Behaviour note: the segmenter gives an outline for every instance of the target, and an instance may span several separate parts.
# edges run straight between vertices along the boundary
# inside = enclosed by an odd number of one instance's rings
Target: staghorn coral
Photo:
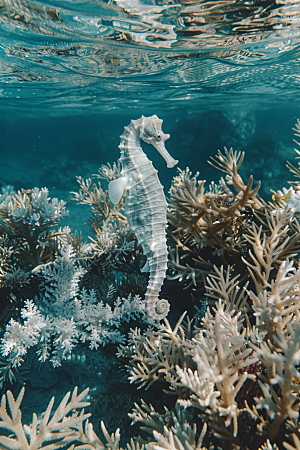
[[[156,330],[149,329],[143,333],[133,330],[127,348],[121,347],[121,355],[129,358],[130,381],[151,389],[155,382],[163,381],[163,388],[172,391],[177,398],[176,408],[181,404],[190,412],[185,419],[191,429],[197,429],[195,440],[199,439],[203,423],[207,429],[207,436],[201,442],[224,449],[256,449],[268,439],[271,445],[288,445],[289,436],[297,436],[300,424],[299,409],[299,336],[300,332],[299,317],[299,282],[300,270],[293,267],[291,263],[284,261],[270,287],[265,289],[265,298],[257,296],[252,305],[257,322],[252,328],[242,311],[248,295],[253,298],[253,291],[246,291],[240,296],[236,293],[237,279],[217,269],[206,287],[213,297],[220,296],[213,309],[208,308],[200,327],[188,327],[189,332],[185,333],[180,322],[172,329],[167,321]],[[168,418],[175,410],[165,414],[165,418],[152,407],[143,403],[136,406],[131,416],[134,422],[142,422],[142,429],[155,436],[159,433],[161,442],[170,437],[172,423]],[[197,415],[193,410],[201,410]]]
[[[173,240],[171,244],[171,255],[169,279],[178,279],[185,282],[187,289],[193,285],[198,289],[203,286],[203,276],[210,272],[213,266],[222,264],[238,266],[236,273],[240,273],[241,260],[244,250],[244,233],[248,225],[253,219],[253,210],[260,210],[263,206],[262,202],[257,195],[259,184],[252,190],[253,180],[251,176],[246,186],[237,172],[244,158],[243,153],[225,149],[224,155],[220,151],[216,157],[212,159],[211,165],[226,173],[226,179],[221,178],[219,185],[211,184],[209,191],[205,191],[205,180],[198,181],[198,172],[194,177],[188,168],[184,171],[180,170],[178,176],[174,178],[170,192],[170,204],[168,212],[168,220],[172,226],[170,233]],[[230,189],[232,185],[234,192]]]
[[[149,389],[156,381],[164,381],[166,390],[169,382],[169,388],[178,399],[178,404],[199,409],[207,417],[210,428],[214,430],[215,434],[227,440],[238,441],[238,417],[241,411],[235,399],[247,378],[253,377],[240,369],[254,365],[259,359],[255,356],[251,356],[252,349],[248,347],[245,336],[247,329],[241,329],[240,313],[230,312],[226,306],[218,301],[213,315],[208,309],[203,322],[203,329],[199,330],[195,329],[186,335],[180,324],[182,320],[172,329],[165,319],[165,325],[161,325],[157,331],[148,330],[141,335],[137,330],[131,334],[128,345],[130,358],[129,366],[130,372],[129,380]],[[140,421],[144,422],[141,408],[137,407],[132,416],[135,422]],[[154,410],[144,405],[151,417],[156,414]],[[197,419],[194,425],[201,428],[201,420]],[[127,354],[123,351],[123,356]]]
[[[145,386],[147,390],[157,381],[164,383],[167,389],[167,381],[177,376],[175,366],[184,367],[194,367],[191,358],[184,352],[185,333],[181,325],[185,314],[181,316],[173,330],[168,321],[164,318],[164,323],[157,327],[157,331],[149,328],[142,335],[140,329],[131,330],[128,337],[128,341],[126,346],[119,346],[118,356],[129,359],[130,376],[129,378],[130,382],[138,384],[140,388]]]
[[[227,174],[226,179],[221,178],[220,185],[206,192],[204,187],[205,181],[197,181],[198,173],[193,178],[191,172],[188,168],[184,171],[180,170],[178,176],[174,178],[170,193],[170,205],[168,213],[168,219],[175,228],[173,235],[186,240],[191,237],[199,247],[209,246],[220,251],[234,252],[225,239],[233,234],[229,231],[236,219],[242,216],[242,212],[247,205],[259,210],[263,205],[257,197],[260,183],[252,191],[253,177],[249,177],[249,181],[246,186],[237,172],[242,163],[244,155],[231,149],[229,151],[225,148],[224,156],[220,151],[216,158],[212,158],[211,165]],[[235,193],[230,190],[229,186],[233,186]]]
[[[93,449],[98,450],[107,448],[118,449],[118,442],[120,437],[118,431],[114,434],[110,436],[107,432],[104,425],[102,427],[107,444],[103,444],[93,431],[93,427],[88,420],[90,413],[84,413],[84,408],[90,404],[84,400],[88,393],[88,389],[84,390],[81,394],[77,394],[77,388],[75,388],[70,399],[70,392],[66,394],[56,410],[52,413],[54,398],[51,400],[41,420],[34,414],[31,426],[22,425],[20,406],[24,393],[23,387],[16,400],[10,391],[2,396],[0,408],[0,429],[6,430],[10,433],[7,437],[5,434],[0,435],[0,443],[2,449],[18,448],[21,450],[29,450],[61,448],[71,444],[69,448],[82,449]],[[7,406],[10,408],[8,413]]]
[[[109,434],[103,422],[101,422],[101,428],[104,444],[94,432],[92,425],[89,421],[90,413],[85,413],[84,408],[88,406],[90,402],[84,401],[88,393],[88,389],[84,390],[81,394],[77,395],[77,388],[75,388],[70,399],[70,392],[66,394],[56,410],[51,414],[54,401],[54,396],[51,400],[44,414],[40,417],[34,412],[31,426],[22,425],[20,407],[24,393],[23,387],[16,400],[10,391],[2,396],[0,410],[0,429],[11,431],[11,435],[1,434],[0,439],[1,449],[19,448],[21,450],[31,450],[59,448],[66,447],[76,450],[102,450],[106,449],[117,450],[122,450],[120,443],[120,432],[118,428],[115,433]],[[173,425],[171,429],[164,427],[160,428],[161,433],[155,430],[153,432],[153,441],[147,444],[146,449],[153,450],[159,448],[172,448],[190,450],[195,447],[196,429],[191,427],[185,421],[185,413],[177,409],[176,414],[171,415]],[[135,439],[131,439],[126,446],[126,450],[144,450],[145,446]],[[200,446],[205,431],[198,440],[197,449],[205,448]],[[9,405],[9,412],[6,410]],[[174,447],[174,440],[177,445]]]
[[[79,437],[79,433],[75,431],[73,427],[78,426],[81,422],[89,417],[89,414],[77,415],[66,418],[67,416],[74,408],[84,408],[89,403],[82,401],[87,394],[88,390],[83,391],[80,395],[77,395],[77,389],[74,390],[70,402],[68,403],[70,393],[66,394],[51,420],[50,416],[54,401],[54,397],[50,402],[38,431],[37,429],[38,419],[36,415],[33,416],[33,421],[31,427],[22,426],[21,419],[20,405],[24,394],[24,389],[23,387],[16,400],[15,400],[10,390],[2,397],[0,409],[0,428],[8,430],[13,433],[14,437],[4,435],[0,436],[0,442],[3,448],[13,448],[31,449],[43,447],[43,442],[54,441],[59,448],[63,446]],[[7,412],[6,403],[8,404],[10,413]]]
[[[226,174],[226,179],[221,178],[219,185],[211,185],[210,190],[206,192],[204,187],[205,181],[197,181],[198,174],[192,176],[190,170],[182,171],[174,178],[170,193],[170,204],[168,216],[171,225],[170,232],[171,237],[169,271],[167,276],[170,281],[178,280],[188,292],[194,299],[203,295],[206,276],[213,271],[213,267],[230,267],[234,275],[239,276],[240,288],[248,282],[255,283],[257,291],[265,288],[280,265],[286,258],[295,259],[300,249],[299,225],[294,210],[288,205],[278,204],[266,204],[257,194],[259,184],[252,190],[253,177],[245,184],[237,172],[243,161],[243,154],[225,149],[225,154],[219,152],[216,158],[212,158],[212,165]],[[253,275],[253,270],[260,274],[260,282]]]

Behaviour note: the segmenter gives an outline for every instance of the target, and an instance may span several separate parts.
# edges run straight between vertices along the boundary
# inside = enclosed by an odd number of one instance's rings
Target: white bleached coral
[[[20,191],[16,194],[7,195],[0,205],[0,216],[4,217],[14,222],[21,222],[28,225],[33,228],[42,226],[49,223],[56,223],[69,213],[65,208],[66,202],[60,201],[56,198],[50,198],[48,189],[44,188],[40,189],[36,187],[31,190],[25,191]]]
[[[121,323],[137,317],[142,318],[146,316],[144,302],[139,296],[117,299],[113,307],[98,300],[95,291],[79,290],[78,285],[81,276],[86,271],[76,263],[72,246],[66,246],[54,263],[43,267],[44,275],[48,283],[45,289],[45,293],[41,297],[26,301],[21,311],[21,322],[11,319],[6,328],[5,333],[1,341],[1,352],[11,360],[15,366],[20,364],[28,349],[35,346],[40,360],[44,361],[50,359],[54,366],[59,366],[62,360],[66,359],[79,342],[89,342],[89,347],[97,349],[101,345],[105,345],[110,342],[117,343],[124,343],[124,337],[119,330]]]
[[[212,416],[216,415],[224,417],[226,428],[233,422],[233,436],[237,436],[238,428],[237,418],[239,414],[239,409],[235,398],[248,376],[247,371],[239,371],[257,362],[257,356],[251,355],[252,349],[248,348],[245,338],[246,329],[241,330],[240,313],[226,310],[223,303],[219,300],[214,309],[213,315],[208,308],[203,322],[204,329],[194,338],[187,351],[193,358],[197,365],[197,369],[194,373],[190,370],[176,368],[182,384],[190,388],[194,393],[189,401],[183,401],[184,404],[206,409],[206,413]]]
[[[54,402],[54,396],[50,401],[41,421],[34,412],[32,422],[30,426],[22,425],[20,407],[24,394],[24,389],[22,388],[16,400],[10,391],[2,396],[0,408],[0,429],[9,431],[9,435],[0,433],[0,446],[3,450],[7,449],[34,450],[42,449],[47,450],[62,448],[88,449],[102,450],[109,448],[117,450],[119,446],[120,435],[118,431],[110,436],[103,423],[102,430],[107,443],[102,443],[93,430],[92,424],[88,420],[90,414],[84,412],[84,408],[90,404],[86,399],[89,388],[78,394],[75,387],[70,399],[70,391],[66,394],[55,411],[52,411]]]

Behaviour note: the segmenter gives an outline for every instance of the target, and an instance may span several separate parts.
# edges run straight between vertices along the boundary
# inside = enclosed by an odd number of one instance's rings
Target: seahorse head
[[[178,160],[173,159],[167,151],[165,147],[165,142],[171,135],[163,133],[162,128],[162,120],[155,115],[150,117],[146,117],[142,116],[139,120],[132,120],[131,123],[140,139],[149,144],[152,144],[160,153],[167,163],[167,167],[171,168],[175,166],[178,162]]]

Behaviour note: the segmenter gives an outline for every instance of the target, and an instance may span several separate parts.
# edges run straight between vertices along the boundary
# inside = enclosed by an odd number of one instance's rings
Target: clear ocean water
[[[294,161],[293,127],[300,116],[300,4],[298,0],[202,0],[181,0],[102,0],[0,0],[0,188],[11,184],[15,190],[47,186],[51,195],[66,200],[70,215],[64,222],[87,237],[90,229],[85,225],[87,210],[69,201],[70,192],[78,189],[76,176],[89,177],[102,164],[119,159],[119,137],[131,119],[155,114],[163,120],[163,130],[171,136],[166,145],[172,156],[179,160],[179,168],[190,167],[193,172],[199,171],[202,179],[218,181],[219,173],[207,164],[207,160],[225,147],[245,151],[244,175],[262,181],[261,194],[265,199],[271,198],[270,189],[276,190],[288,185],[291,175],[286,168],[286,160]],[[167,193],[177,169],[167,169],[164,161],[154,149],[146,150]]]
[[[247,171],[257,179],[263,179],[264,193],[282,186],[289,175],[285,170],[285,160],[293,155],[292,128],[299,113],[300,8],[298,1],[192,1],[123,0],[107,1],[50,1],[2,0],[0,4],[0,143],[1,156],[0,185],[13,184],[15,188],[47,185],[52,190],[69,190],[74,188],[75,175],[90,173],[91,165],[96,168],[107,161],[117,161],[119,136],[130,120],[154,113],[164,120],[164,131],[171,134],[167,149],[180,161],[180,167],[191,166],[209,180],[217,176],[206,163],[207,158],[225,146],[246,151]],[[167,189],[174,171],[167,171],[158,155],[152,154],[154,165],[159,169],[162,183]]]

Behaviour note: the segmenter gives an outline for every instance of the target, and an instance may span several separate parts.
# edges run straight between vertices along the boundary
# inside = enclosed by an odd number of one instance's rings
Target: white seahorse
[[[169,302],[164,299],[159,299],[158,296],[166,275],[168,257],[167,256],[166,233],[167,220],[166,216],[167,204],[163,189],[152,163],[147,157],[140,145],[141,140],[154,146],[167,162],[167,167],[172,168],[179,162],[173,159],[166,150],[164,142],[171,136],[162,132],[162,120],[154,115],[150,117],[143,116],[139,119],[131,121],[130,125],[124,128],[124,133],[120,136],[121,140],[119,147],[121,152],[120,160],[122,168],[121,173],[122,177],[110,182],[108,188],[111,201],[115,204],[119,202],[126,191],[125,204],[125,212],[129,225],[134,232],[147,258],[147,262],[142,271],[151,271],[145,297],[146,309],[149,316],[156,320],[160,320],[167,316],[169,309]]]

